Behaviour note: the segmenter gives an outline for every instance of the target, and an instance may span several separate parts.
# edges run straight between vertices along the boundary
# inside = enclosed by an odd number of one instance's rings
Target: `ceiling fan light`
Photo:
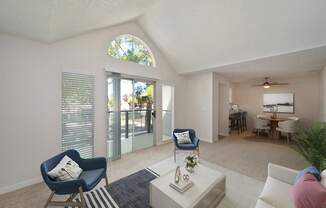
[[[270,85],[264,85],[263,87],[266,89],[270,88]]]

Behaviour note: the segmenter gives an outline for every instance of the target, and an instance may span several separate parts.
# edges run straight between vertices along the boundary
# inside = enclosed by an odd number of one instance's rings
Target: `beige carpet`
[[[274,139],[270,139],[263,137],[254,139],[250,139],[251,135],[250,133],[239,135],[234,135],[224,138],[213,144],[205,143],[201,143],[201,158],[221,166],[259,180],[265,181],[267,174],[267,166],[269,162],[274,163],[295,169],[301,169],[307,166],[303,158],[284,142],[275,142]]]
[[[260,142],[244,139],[247,135],[232,135],[212,144],[201,142],[200,149],[201,158],[207,161],[228,169],[256,179],[264,181],[267,175],[267,163],[271,162],[296,169],[300,169],[306,166],[303,160],[299,155],[286,145],[282,144],[277,144],[266,142]],[[173,144],[169,143],[164,145],[158,146],[128,154],[123,156],[121,160],[110,162],[108,173],[110,182],[114,181],[172,156]],[[43,207],[50,192],[45,184],[41,183],[6,194],[0,195],[0,208],[34,208]]]

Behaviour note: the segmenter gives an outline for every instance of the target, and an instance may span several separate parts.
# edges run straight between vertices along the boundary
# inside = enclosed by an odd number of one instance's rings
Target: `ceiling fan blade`
[[[277,82],[273,82],[269,84],[272,85],[288,85],[288,83],[281,83]]]
[[[251,86],[264,86],[264,84],[254,84]]]

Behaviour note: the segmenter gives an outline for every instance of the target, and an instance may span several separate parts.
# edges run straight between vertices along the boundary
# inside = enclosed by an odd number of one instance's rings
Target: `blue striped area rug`
[[[112,183],[107,187],[100,187],[93,190],[84,194],[86,202],[87,208],[145,208],[149,207],[149,182],[160,176],[152,170],[147,168],[120,179]],[[80,200],[79,198],[76,198],[76,202]]]

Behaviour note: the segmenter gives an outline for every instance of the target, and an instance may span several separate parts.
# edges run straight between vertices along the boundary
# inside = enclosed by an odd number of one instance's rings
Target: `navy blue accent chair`
[[[198,156],[199,156],[199,144],[200,140],[196,137],[196,134],[194,130],[192,129],[174,129],[172,139],[175,145],[174,152],[174,160],[176,163],[176,151],[179,150],[196,151]],[[189,135],[191,140],[191,143],[185,144],[179,144],[175,135],[175,133],[179,133],[184,132],[187,131],[189,131]]]
[[[40,167],[42,176],[44,181],[49,188],[52,192],[49,198],[46,203],[45,207],[50,206],[48,205],[59,206],[86,207],[85,200],[83,193],[91,190],[104,178],[107,186],[108,186],[108,180],[106,172],[107,170],[107,162],[104,157],[85,159],[81,158],[79,153],[75,150],[71,149],[59,154],[43,162]],[[48,176],[47,173],[53,169],[61,160],[65,155],[66,155],[76,162],[83,170],[81,174],[78,179],[66,181],[57,181]],[[54,194],[63,195],[69,194],[71,196],[65,201],[52,201]],[[73,200],[78,193],[80,194],[80,202],[74,202]]]

